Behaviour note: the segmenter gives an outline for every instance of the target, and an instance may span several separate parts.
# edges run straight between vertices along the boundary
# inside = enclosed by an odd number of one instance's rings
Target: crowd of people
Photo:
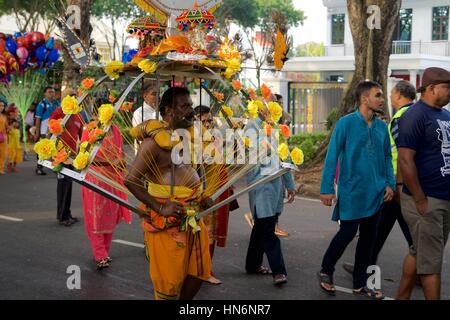
[[[375,116],[383,107],[384,101],[382,87],[375,82],[367,81],[360,83],[355,92],[359,108],[354,112],[340,119],[337,123],[330,142],[324,166],[321,188],[321,201],[329,207],[336,201],[332,219],[339,222],[339,230],[332,240],[323,258],[321,269],[318,274],[321,289],[332,296],[336,293],[333,278],[336,264],[359,230],[354,264],[344,264],[345,269],[353,275],[353,293],[376,299],[383,299],[382,291],[367,286],[368,267],[376,264],[381,249],[395,222],[398,221],[410,249],[404,261],[402,278],[396,295],[396,299],[409,299],[416,282],[420,281],[426,299],[439,299],[441,292],[441,273],[445,246],[449,235],[450,217],[450,112],[443,108],[450,103],[450,72],[440,68],[425,69],[421,85],[417,90],[421,95],[417,103],[414,85],[406,81],[399,82],[391,91],[391,99],[396,112],[388,126]],[[339,175],[336,191],[334,183],[339,162]]]
[[[414,85],[404,80],[397,83],[390,94],[394,114],[390,122],[381,116],[385,103],[382,85],[372,81],[365,81],[359,84],[355,92],[358,107],[336,123],[329,145],[322,175],[320,198],[325,206],[334,206],[332,220],[339,223],[339,229],[324,254],[321,267],[317,274],[321,290],[330,295],[336,294],[333,278],[336,264],[359,230],[354,263],[344,263],[344,269],[353,275],[353,293],[375,299],[383,299],[383,292],[367,285],[368,267],[377,264],[379,253],[397,220],[410,250],[404,261],[402,278],[396,298],[409,299],[415,284],[420,281],[426,299],[439,299],[444,250],[450,229],[450,112],[442,108],[450,102],[450,72],[439,68],[429,68],[424,73],[418,102]],[[145,244],[150,266],[150,274],[156,299],[193,299],[204,281],[214,284],[222,283],[212,272],[212,260],[215,246],[226,246],[229,212],[239,207],[236,200],[199,221],[199,232],[179,226],[187,211],[188,202],[196,200],[204,210],[215,203],[202,194],[202,188],[192,188],[200,182],[200,173],[191,165],[176,165],[171,160],[171,145],[165,145],[157,136],[178,129],[191,127],[194,120],[200,120],[206,129],[213,123],[209,107],[200,105],[194,109],[189,90],[181,87],[171,87],[162,96],[160,103],[156,106],[158,88],[150,84],[143,87],[144,104],[134,112],[132,120],[135,143],[135,159],[126,174],[116,167],[124,160],[121,131],[113,124],[96,156],[94,170],[130,191],[142,204],[141,208],[149,214],[141,217]],[[279,237],[289,235],[278,226],[285,196],[291,204],[295,198],[295,184],[292,174],[288,173],[268,183],[260,185],[249,193],[250,213],[246,218],[252,228],[245,263],[246,273],[271,275],[276,286],[287,284],[287,272]],[[29,109],[24,124],[14,119],[13,109],[7,109],[4,102],[0,100],[0,174],[4,173],[5,160],[9,172],[15,172],[17,164],[22,161],[21,136],[20,126],[25,125],[28,138],[34,142],[48,135],[48,120],[64,118],[64,114],[52,87],[45,87],[43,100]],[[99,271],[110,266],[112,260],[109,254],[113,233],[119,222],[131,223],[131,211],[84,186],[82,192],[85,231],[91,244],[96,267]],[[62,226],[70,226],[79,220],[71,215],[72,178],[57,173],[57,219]],[[74,157],[80,144],[89,138],[82,115],[74,115],[67,122],[61,139]],[[273,169],[269,164],[257,166],[247,174],[247,183],[252,184]],[[90,173],[85,179],[125,200],[127,196]],[[263,121],[270,116],[267,109],[261,109],[251,126],[258,130],[263,129]],[[234,188],[229,188],[218,198],[217,203],[230,196]],[[74,90],[66,89],[61,96],[75,96]],[[158,166],[158,176],[149,164],[149,158]],[[36,174],[45,175],[44,167],[37,165]],[[93,116],[96,107],[109,102],[100,100],[94,103]],[[287,125],[291,120],[286,114],[280,121]],[[269,263],[268,267],[262,265],[264,253]],[[282,96],[274,96],[273,101],[280,100]],[[162,119],[157,121],[156,111]]]

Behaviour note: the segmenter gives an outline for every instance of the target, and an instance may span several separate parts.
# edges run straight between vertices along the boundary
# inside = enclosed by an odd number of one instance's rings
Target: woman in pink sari
[[[129,224],[131,223],[131,215],[129,210],[86,187],[82,187],[82,194],[84,213],[85,229],[91,244],[98,271],[99,270],[109,267],[112,260],[109,256],[113,233],[117,224],[122,220]],[[122,144],[122,139],[119,128],[113,124],[105,137],[90,169],[92,169],[125,188],[123,184],[123,173],[119,168],[121,165],[123,157]],[[87,174],[85,179],[125,200],[127,199],[126,194],[98,179],[91,174]],[[81,141],[88,141],[88,133],[85,129]]]

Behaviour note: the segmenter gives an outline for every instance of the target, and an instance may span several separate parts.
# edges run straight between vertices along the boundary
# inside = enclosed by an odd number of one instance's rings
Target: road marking
[[[339,291],[344,293],[353,294],[353,290],[352,289],[344,288],[346,287],[335,286],[336,291]],[[383,301],[384,300],[394,300],[393,298],[389,297],[384,297]]]
[[[112,241],[113,242],[114,242],[122,244],[131,246],[141,248],[145,248],[145,245],[140,243],[136,243],[123,240],[117,239]]]
[[[15,218],[3,215],[0,215],[0,219],[2,219],[16,222],[20,222],[24,221],[23,219]]]
[[[316,199],[301,197],[296,196],[295,198],[299,200],[309,201],[321,203],[321,201],[317,199]]]

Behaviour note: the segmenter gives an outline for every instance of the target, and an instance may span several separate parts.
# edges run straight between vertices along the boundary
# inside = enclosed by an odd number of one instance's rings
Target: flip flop
[[[329,295],[331,296],[335,296],[336,292],[335,287],[334,289],[334,284],[331,277],[329,275],[322,273],[319,271],[317,274],[319,281],[320,288]],[[332,288],[331,290],[324,287],[323,284],[328,284]]]
[[[248,274],[252,274],[265,275],[271,275],[272,273],[268,267],[260,266],[258,270],[256,271],[249,272],[247,271]]]
[[[377,300],[381,300],[384,299],[384,295],[379,291],[371,289],[370,289],[366,286],[359,289],[353,289],[353,293],[357,295],[361,295],[371,299]]]

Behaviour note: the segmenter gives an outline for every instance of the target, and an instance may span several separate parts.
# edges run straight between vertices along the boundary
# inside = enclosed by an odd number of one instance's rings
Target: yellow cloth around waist
[[[150,182],[148,185],[148,193],[152,196],[156,198],[165,199],[171,198],[171,189],[170,185],[163,185]],[[184,186],[174,186],[173,190],[174,194],[173,196],[178,199],[196,198],[196,197],[200,196],[202,192],[202,187],[200,183],[200,188],[194,189]]]

